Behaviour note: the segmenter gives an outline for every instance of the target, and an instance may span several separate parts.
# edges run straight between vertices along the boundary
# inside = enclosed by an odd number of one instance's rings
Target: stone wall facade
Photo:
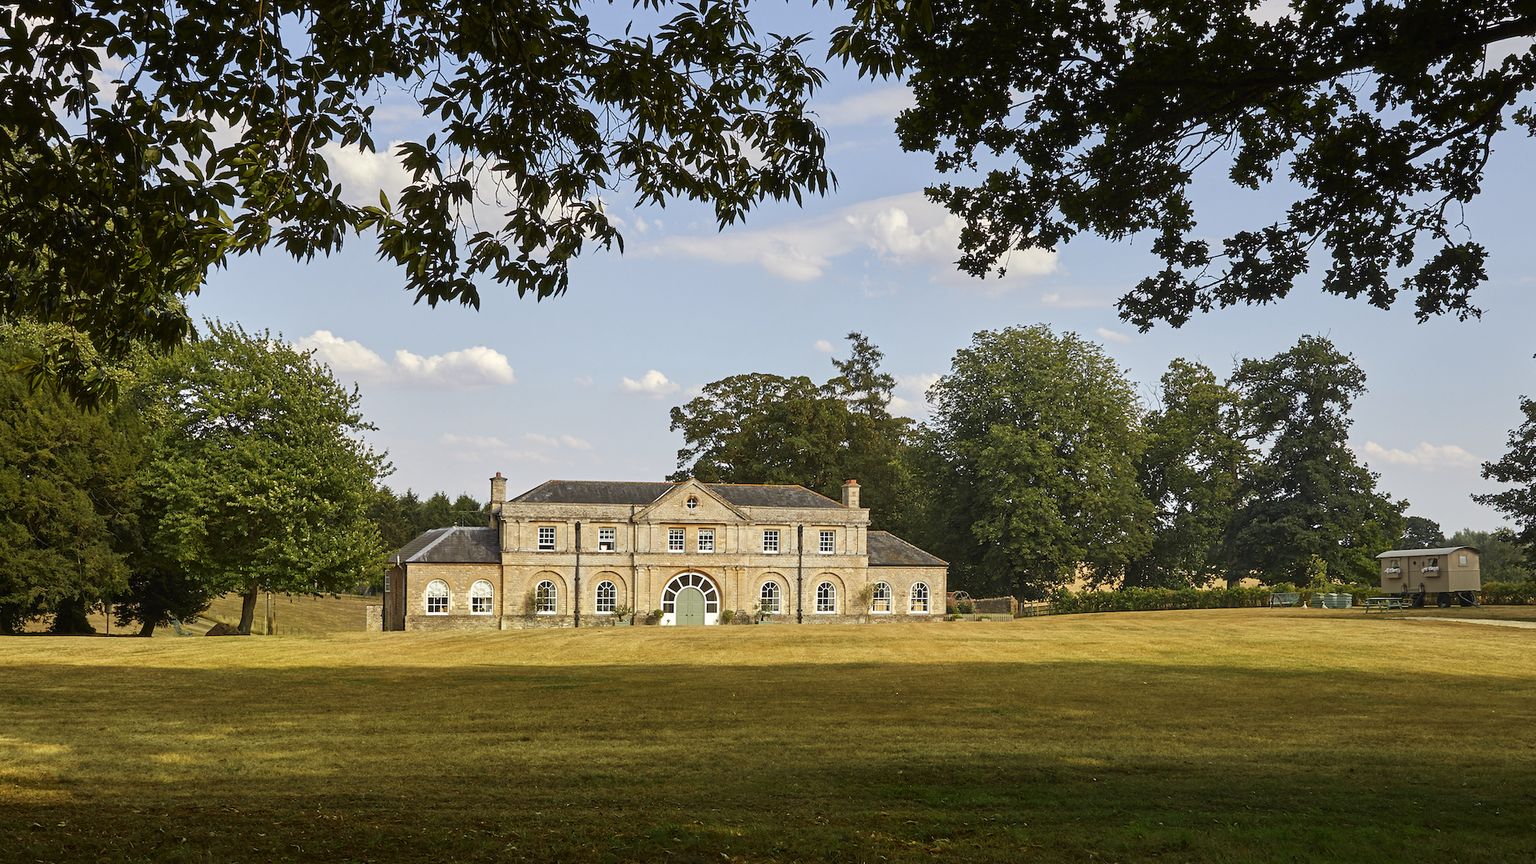
[[[384,620],[385,629],[499,629],[610,625],[615,617],[638,623],[658,611],[663,625],[678,623],[677,589],[696,588],[705,598],[704,625],[722,624],[725,616],[777,623],[816,623],[942,619],[948,568],[939,566],[870,566],[868,510],[858,507],[856,483],[840,506],[756,507],[733,505],[702,483],[681,483],[649,505],[498,502],[493,479],[492,521],[500,560],[496,563],[397,562],[400,577],[389,579],[390,589],[404,595],[386,599],[386,607],[403,609],[403,621]]]

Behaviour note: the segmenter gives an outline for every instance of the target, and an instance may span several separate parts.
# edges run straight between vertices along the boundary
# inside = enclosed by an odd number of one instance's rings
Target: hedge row
[[[1270,589],[1264,588],[1172,589],[1164,588],[1129,588],[1111,591],[1060,592],[1050,600],[1052,614],[1220,608],[1262,607],[1269,604]]]
[[[1197,589],[1133,588],[1109,591],[1060,592],[1050,600],[1050,613],[1056,614],[1222,608],[1267,607],[1272,592],[1292,592],[1301,594],[1301,603],[1309,603],[1316,594],[1350,593],[1357,607],[1366,597],[1379,596],[1383,593],[1378,587],[1356,584],[1335,584],[1320,588],[1302,588],[1281,584],[1273,587]],[[1480,600],[1484,605],[1536,605],[1536,581],[1491,583],[1482,585]]]
[[[1520,582],[1491,582],[1483,584],[1481,591],[1481,602],[1487,605],[1536,605],[1536,581],[1524,581]]]

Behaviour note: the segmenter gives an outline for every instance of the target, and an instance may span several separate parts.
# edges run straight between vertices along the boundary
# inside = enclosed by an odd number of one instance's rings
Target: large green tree
[[[128,563],[136,530],[137,498],[136,473],[145,448],[133,418],[117,410],[85,411],[51,386],[36,387],[16,367],[45,348],[52,328],[20,323],[0,326],[0,562],[0,633],[14,632],[30,620],[51,615],[55,632],[89,632],[86,611],[109,600],[126,586]]]
[[[861,505],[870,509],[872,523],[878,527],[897,527],[911,488],[910,475],[903,462],[910,420],[888,413],[895,378],[881,370],[882,353],[860,333],[849,333],[850,353],[848,359],[832,359],[838,374],[820,386],[805,376],[787,377],[763,373],[735,375],[707,384],[699,396],[671,410],[671,428],[683,434],[684,445],[678,452],[674,481],[692,476],[707,482],[799,484],[836,499],[845,480],[854,478],[862,484]]]
[[[1426,517],[1413,515],[1405,517],[1402,535],[1396,543],[1397,548],[1406,549],[1438,548],[1444,546],[1447,542],[1439,523]]]
[[[1473,500],[1501,511],[1516,526],[1512,537],[1523,549],[1527,563],[1536,567],[1536,400],[1522,396],[1519,404],[1523,419],[1520,425],[1510,432],[1508,439],[1509,450],[1498,460],[1482,464],[1482,477],[1510,487],[1498,492],[1474,495]]]
[[[1144,417],[1147,445],[1139,462],[1137,476],[1143,492],[1153,507],[1152,539],[1147,553],[1132,560],[1126,568],[1125,585],[1177,587],[1206,584],[1218,576],[1225,576],[1218,557],[1221,541],[1238,499],[1241,478],[1254,457],[1237,429],[1239,400],[1236,393],[1200,363],[1176,358],[1161,378],[1160,405]]]
[[[1127,563],[1148,551],[1151,506],[1137,485],[1136,465],[1145,445],[1135,393],[1123,374],[1101,348],[1073,334],[1056,334],[1044,325],[978,332],[969,346],[955,353],[951,370],[929,390],[934,409],[927,441],[928,482],[938,520],[931,535],[932,548],[951,563],[951,585],[973,591],[1004,591],[1035,597],[1074,579],[1086,567],[1086,575],[1101,581],[1119,580]]]
[[[823,193],[834,180],[824,161],[825,140],[806,104],[824,76],[804,58],[805,36],[756,33],[745,0],[640,0],[630,14],[583,0],[533,0],[525,3],[299,0],[241,3],[87,0],[77,3],[27,3],[0,23],[0,234],[0,316],[26,315],[79,328],[107,354],[121,354],[136,340],[175,345],[193,332],[181,299],[200,288],[208,271],[236,256],[274,246],[302,260],[339,249],[349,233],[371,231],[379,256],[400,266],[403,283],[419,300],[479,305],[479,279],[544,298],[567,289],[569,261],[590,246],[623,246],[602,199],[619,196],[657,205],[678,199],[707,201],[721,226],[740,220],[757,202]],[[371,152],[374,111],[385,102],[415,112],[421,132],[392,152],[411,178],[398,197],[362,204],[343,194],[329,162],[344,148]]]
[[[384,461],[360,437],[371,428],[358,413],[358,393],[338,384],[323,365],[267,333],[248,334],[238,327],[213,323],[204,338],[181,349],[145,376],[145,409],[161,432],[144,475],[145,507],[155,526],[146,543],[156,558],[209,590],[239,592],[244,598],[239,631],[249,632],[260,592],[311,593],[348,589],[369,577],[381,563],[385,551],[368,510]]]
[[[1321,290],[1388,308],[1404,291],[1414,294],[1419,316],[1477,314],[1469,294],[1485,278],[1486,249],[1468,236],[1461,207],[1479,193],[1495,137],[1513,125],[1535,133],[1536,7],[1528,0],[1404,3],[1297,0],[1276,11],[1273,3],[1152,0],[1016,3],[967,0],[855,0],[856,20],[836,33],[833,52],[870,75],[904,75],[916,100],[896,121],[903,148],[933,154],[938,170],[959,176],[928,193],[964,220],[961,267],[977,276],[1002,266],[1015,249],[1053,249],[1083,231],[1117,240],[1146,236],[1164,265],[1120,300],[1122,316],[1144,328],[1161,319],[1179,326],[1198,310],[1281,299],[1315,265],[1322,265]],[[1286,180],[1293,204],[1216,243],[1198,220],[1190,191],[1204,165],[1246,190]]]
[[[1531,578],[1536,568],[1525,558],[1524,549],[1508,529],[1485,531],[1470,529],[1462,529],[1449,538],[1447,545],[1459,546],[1466,545],[1479,549],[1480,573],[1483,582],[1523,581]]]
[[[1395,501],[1376,489],[1377,476],[1358,462],[1348,443],[1352,403],[1365,391],[1366,376],[1350,355],[1341,352],[1325,337],[1304,336],[1295,346],[1271,358],[1243,360],[1230,381],[1242,398],[1244,432],[1265,454],[1243,479],[1239,503],[1227,530],[1222,554],[1232,579],[1256,574],[1271,582],[1309,582],[1316,561],[1324,563],[1329,577],[1339,581],[1368,581],[1377,574],[1373,556],[1393,546],[1402,533],[1404,501]]]

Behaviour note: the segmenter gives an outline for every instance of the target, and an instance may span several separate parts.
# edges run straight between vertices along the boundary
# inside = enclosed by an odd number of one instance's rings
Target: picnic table
[[[1407,601],[1402,596],[1380,596],[1363,598],[1363,606],[1367,612],[1374,610],[1384,611],[1409,608]]]

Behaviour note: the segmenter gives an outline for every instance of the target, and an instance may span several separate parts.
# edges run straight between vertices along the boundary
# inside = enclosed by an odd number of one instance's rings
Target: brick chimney
[[[852,509],[859,509],[859,485],[857,480],[851,479],[844,482],[842,493],[842,502],[844,507]]]
[[[499,471],[490,479],[491,485],[490,502],[490,510],[493,516],[501,513],[503,504],[506,499],[506,480]]]

